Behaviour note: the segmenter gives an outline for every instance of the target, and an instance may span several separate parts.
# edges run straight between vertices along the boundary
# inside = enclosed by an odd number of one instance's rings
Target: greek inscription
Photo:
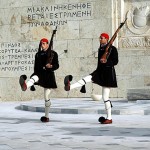
[[[91,19],[92,15],[92,3],[90,2],[85,2],[85,3],[67,4],[62,4],[47,6],[43,6],[31,7],[27,8],[27,15],[29,27],[46,26],[55,26],[68,24],[67,23],[68,20],[73,20],[78,19],[76,20],[85,19]]]
[[[0,54],[0,71],[3,72],[21,71],[33,71],[34,62],[35,54],[38,50],[37,48],[35,49],[26,49],[28,48],[22,49],[21,43],[1,43]]]

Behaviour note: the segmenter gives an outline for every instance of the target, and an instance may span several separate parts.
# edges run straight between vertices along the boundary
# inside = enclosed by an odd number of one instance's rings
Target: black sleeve
[[[38,54],[35,55],[34,68],[34,73],[38,72],[39,68],[38,58]]]
[[[114,66],[118,64],[118,52],[116,48],[117,47],[112,46],[110,50],[111,50],[110,54],[107,61],[106,65]]]
[[[116,48],[116,47],[113,46],[112,49],[113,47],[112,58],[113,65],[117,65],[118,63],[118,52]]]
[[[55,51],[54,53],[53,51],[54,55],[52,62],[52,68],[46,68],[46,70],[50,71],[54,71],[58,69],[59,67],[58,55]]]

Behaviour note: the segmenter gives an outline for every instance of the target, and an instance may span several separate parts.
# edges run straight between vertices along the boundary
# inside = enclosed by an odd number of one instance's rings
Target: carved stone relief
[[[138,8],[136,7],[132,7],[131,10],[130,9],[127,13],[127,25],[130,31],[135,34],[143,34],[147,32],[150,28],[150,22],[149,24],[150,18],[149,20],[150,12],[150,7],[148,6],[142,6]]]
[[[145,46],[145,48],[149,48],[150,46],[150,36],[147,36],[143,37],[134,37],[122,38],[120,41],[120,47],[122,48],[135,49],[139,48],[140,49],[141,48],[142,50]]]

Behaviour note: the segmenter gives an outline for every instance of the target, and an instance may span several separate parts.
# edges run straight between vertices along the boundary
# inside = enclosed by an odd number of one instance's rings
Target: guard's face
[[[99,41],[100,39],[100,44],[107,44],[108,40],[109,39],[104,38],[106,37],[100,36]]]
[[[47,50],[49,46],[50,45],[46,42],[42,42],[41,45],[42,50]]]

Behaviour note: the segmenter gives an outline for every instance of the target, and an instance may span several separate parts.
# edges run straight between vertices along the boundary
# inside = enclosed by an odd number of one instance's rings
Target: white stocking
[[[70,90],[76,88],[81,87],[87,83],[87,82],[91,82],[92,75],[91,77],[91,75],[89,75],[87,76],[75,83],[71,85],[70,86]]]
[[[32,76],[29,80],[28,80],[26,84],[28,89],[30,87],[33,85],[35,85],[33,84],[39,80],[39,79],[37,75]]]
[[[45,117],[49,118],[49,114],[51,103],[50,99],[49,98],[49,94],[50,96],[51,89],[44,88],[44,92],[45,106]]]
[[[107,112],[107,118],[105,118],[111,120],[112,119],[111,114],[111,103],[109,99],[110,88],[106,87],[102,87],[102,98],[105,104],[105,108]]]

